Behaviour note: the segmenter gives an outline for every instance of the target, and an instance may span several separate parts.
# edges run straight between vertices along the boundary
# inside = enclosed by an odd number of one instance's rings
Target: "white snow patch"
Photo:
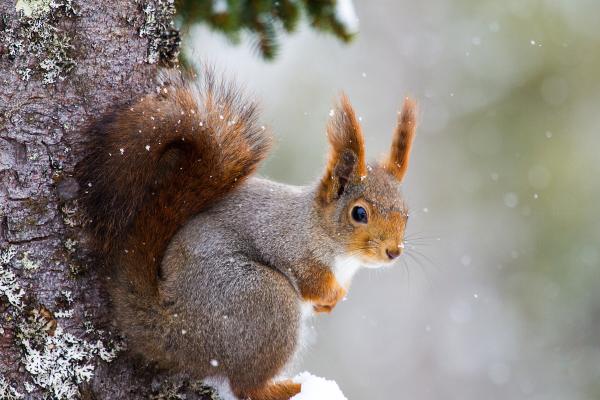
[[[335,13],[336,18],[339,22],[343,24],[349,33],[354,33],[358,32],[359,28],[359,20],[354,7],[352,0],[337,0],[336,4]]]
[[[294,377],[293,381],[302,385],[302,388],[300,393],[292,397],[290,400],[348,400],[346,398],[335,381],[315,376],[307,372],[302,372]]]
[[[296,383],[300,383],[302,386],[301,392],[291,398],[290,400],[348,400],[344,395],[335,381],[315,376],[307,372],[302,372],[294,377],[292,381]],[[203,379],[202,383],[213,388],[217,393],[220,399],[225,400],[240,400],[234,394],[231,388],[230,383],[228,378],[223,376],[213,376]]]
[[[216,14],[222,14],[227,13],[228,9],[228,4],[226,0],[216,0],[214,1],[213,2],[213,12]]]

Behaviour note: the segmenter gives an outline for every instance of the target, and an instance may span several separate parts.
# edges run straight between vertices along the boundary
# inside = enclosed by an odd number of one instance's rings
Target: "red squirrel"
[[[258,121],[257,104],[243,96],[237,87],[205,71],[200,81],[176,70],[161,71],[157,91],[105,115],[88,130],[91,138],[90,152],[80,164],[79,182],[86,190],[81,199],[89,217],[91,230],[110,270],[108,284],[117,324],[127,338],[131,350],[169,370],[184,372],[197,379],[219,379],[228,383],[233,393],[241,399],[264,400],[287,400],[302,390],[298,382],[274,380],[298,349],[304,309],[329,313],[345,295],[352,276],[359,267],[377,267],[393,263],[402,252],[408,212],[400,188],[407,169],[416,126],[416,106],[407,98],[399,115],[390,151],[382,162],[366,163],[363,133],[348,99],[343,95],[328,121],[327,132],[330,145],[329,158],[321,180],[300,188],[253,176],[260,162],[268,155],[272,140],[267,130]]]

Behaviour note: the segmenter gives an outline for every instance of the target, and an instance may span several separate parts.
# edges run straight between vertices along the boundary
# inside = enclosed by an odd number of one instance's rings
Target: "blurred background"
[[[241,33],[239,46],[201,24],[187,30],[185,57],[190,63],[209,61],[236,78],[262,101],[264,120],[278,136],[278,146],[263,171],[266,176],[292,184],[307,184],[321,176],[326,154],[325,126],[335,98],[343,90],[348,94],[361,118],[371,159],[377,159],[387,150],[399,105],[406,94],[415,97],[420,105],[420,124],[405,189],[412,216],[408,228],[407,252],[393,269],[359,272],[347,299],[332,314],[314,318],[315,341],[294,368],[336,380],[349,399],[475,399],[596,400],[600,398],[600,4],[597,0],[421,1],[355,1],[360,30],[349,45],[300,23],[296,34],[279,38],[281,44],[272,62],[263,60],[252,36]],[[345,12],[355,30],[351,8]]]

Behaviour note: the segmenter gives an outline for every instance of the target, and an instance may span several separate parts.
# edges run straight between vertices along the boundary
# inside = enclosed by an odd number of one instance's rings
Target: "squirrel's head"
[[[328,137],[331,147],[326,171],[318,187],[316,197],[317,207],[321,208],[322,224],[328,233],[342,244],[344,254],[359,258],[364,265],[374,267],[393,262],[402,253],[405,228],[408,217],[408,211],[401,192],[401,184],[407,170],[411,147],[414,138],[416,125],[416,107],[414,102],[407,98],[399,115],[390,151],[381,162],[371,165],[366,163],[364,139],[361,129],[351,105],[346,97],[342,96],[341,101],[334,111],[327,129]]]

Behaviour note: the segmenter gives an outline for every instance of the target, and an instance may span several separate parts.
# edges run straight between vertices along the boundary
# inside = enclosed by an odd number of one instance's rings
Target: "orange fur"
[[[362,206],[367,208],[370,220],[369,224],[363,225],[356,225],[351,239],[348,243],[347,252],[355,254],[360,254],[365,261],[373,263],[389,262],[386,250],[402,253],[402,244],[406,222],[406,213],[404,210],[392,211],[387,211],[384,215],[378,212],[376,207],[363,199],[359,202]]]
[[[403,107],[398,119],[398,123],[394,133],[394,137],[388,158],[382,165],[400,181],[402,181],[407,171],[410,155],[412,145],[416,130],[416,104],[411,98],[406,98],[404,102]]]
[[[299,281],[301,295],[305,301],[308,301],[314,304],[314,310],[317,312],[331,312],[336,305],[346,294],[346,290],[340,285],[332,271],[327,267],[318,263],[313,263],[303,270],[303,275]]]
[[[159,90],[128,105],[116,108],[91,125],[87,133],[91,137],[89,153],[78,166],[79,185],[85,189],[81,201],[91,221],[89,227],[94,235],[97,248],[110,266],[108,284],[116,322],[128,337],[129,348],[168,368],[176,368],[178,354],[162,350],[162,337],[155,331],[170,332],[174,324],[172,317],[161,303],[163,299],[159,291],[160,267],[166,248],[179,228],[187,221],[206,207],[227,195],[251,175],[266,156],[271,144],[270,136],[258,123],[257,104],[245,99],[236,87],[216,79],[210,71],[206,73],[201,85],[175,70],[168,70],[161,76]],[[186,364],[186,371],[194,375],[203,366]],[[280,366],[273,366],[273,376]],[[239,371],[242,377],[247,371]]]
[[[290,380],[271,383],[262,388],[243,392],[237,394],[241,399],[256,400],[287,400],[301,392],[301,385]]]
[[[350,179],[357,180],[366,175],[365,147],[363,134],[353,109],[347,97],[342,95],[339,103],[336,107],[327,127],[327,135],[331,146],[326,171],[321,181],[319,197],[323,204],[328,203],[335,198],[340,188]]]
[[[159,284],[165,269],[160,268],[165,251],[175,233],[192,217],[228,195],[254,172],[270,147],[270,136],[258,125],[256,105],[243,99],[235,87],[227,87],[208,74],[204,90],[171,71],[157,92],[108,114],[90,129],[92,151],[80,165],[80,185],[86,189],[82,201],[92,222],[90,226],[107,261],[113,266],[109,283],[115,318],[129,338],[130,348],[169,368],[179,368],[200,378],[205,377],[207,364],[194,363],[200,345],[180,335],[179,325],[169,310],[170,305]],[[337,280],[331,266],[322,264],[312,252],[322,254],[346,245],[351,255],[362,251],[365,258],[380,261],[385,258],[386,250],[400,247],[406,221],[406,214],[397,180],[404,178],[415,131],[415,104],[407,99],[398,122],[391,151],[385,164],[371,168],[367,177],[364,138],[355,114],[347,98],[343,95],[328,125],[327,132],[331,147],[328,164],[315,198],[315,214],[319,221],[319,230],[311,238],[314,242],[294,267],[294,278],[303,300],[311,302],[316,312],[330,312],[347,293]],[[272,382],[293,352],[296,341],[297,304],[293,302],[288,311],[281,306],[279,332],[290,326],[289,340],[281,340],[282,345],[261,346],[254,354],[254,368],[248,367],[246,359],[227,375],[235,392],[241,397],[256,400],[286,400],[300,392],[301,385],[289,381]],[[339,213],[343,209],[348,219],[353,202],[359,195],[369,209],[369,224],[352,226],[348,223],[340,224]],[[270,299],[297,301],[283,276],[279,278],[285,283],[278,292],[265,290]],[[330,247],[318,245],[325,238],[338,238]],[[256,336],[270,332],[274,319],[262,330],[256,329]],[[275,275],[276,268],[267,268]],[[256,307],[265,306],[262,300]]]

